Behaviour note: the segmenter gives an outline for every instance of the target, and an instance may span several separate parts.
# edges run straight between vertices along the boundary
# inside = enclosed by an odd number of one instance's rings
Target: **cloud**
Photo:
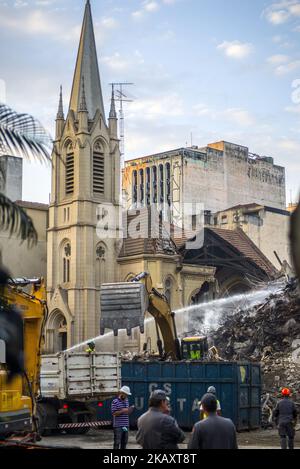
[[[28,6],[28,2],[23,0],[15,0],[14,5],[15,8],[23,8]]]
[[[115,52],[113,55],[100,57],[101,62],[114,72],[119,71],[129,70],[131,68],[135,69],[139,65],[143,65],[145,62],[144,58],[142,54],[139,50],[135,50],[131,55],[130,58],[126,58],[119,53],[120,52]]]
[[[80,36],[81,25],[67,27],[55,17],[46,12],[39,9],[35,9],[22,16],[3,14],[0,17],[0,27],[13,30],[18,33],[23,34],[40,36],[45,35],[51,36],[53,39],[68,41],[78,40]]]
[[[295,60],[288,56],[279,54],[271,56],[267,59],[267,63],[272,66],[274,67],[275,74],[278,75],[284,75],[299,69],[300,67],[300,60],[297,59]]]
[[[114,29],[118,27],[119,25],[118,21],[115,18],[111,17],[103,17],[101,21],[101,26],[107,29]]]
[[[293,72],[300,69],[300,60],[293,60],[295,61],[291,61],[285,64],[279,65],[280,66],[276,67],[275,72],[277,75],[285,75],[289,73]]]
[[[263,11],[263,14],[270,23],[276,26],[283,24],[296,17],[300,17],[300,2],[297,0],[283,0],[283,1],[271,4],[270,6]]]
[[[226,56],[230,58],[239,60],[243,59],[247,57],[253,52],[254,48],[252,44],[250,43],[242,43],[239,41],[231,41],[233,42],[224,41],[224,42],[218,45],[216,49],[223,51]]]
[[[148,12],[154,12],[158,10],[159,8],[159,7],[158,3],[154,1],[149,1],[151,2],[146,2],[144,5],[144,9]]]
[[[290,60],[290,57],[289,57],[285,55],[277,54],[279,55],[274,55],[269,57],[267,60],[267,61],[270,65],[274,65],[275,66],[280,65],[286,63]]]
[[[148,14],[157,12],[159,10],[160,6],[158,2],[153,0],[145,0],[142,4],[140,9],[133,12],[132,13],[131,15],[134,20],[140,20],[142,19]]]
[[[242,127],[249,127],[255,125],[255,119],[253,115],[248,111],[244,109],[240,108],[230,108],[223,110],[217,110],[203,104],[199,104],[194,106],[194,110],[196,115],[200,117],[204,117],[209,118],[213,120],[222,120],[227,122],[230,121],[235,124]]]
[[[184,115],[183,101],[176,93],[173,93],[155,97],[140,99],[133,102],[130,106],[129,114],[131,119],[156,120],[162,118],[167,118],[176,117]]]
[[[300,142],[298,141],[285,138],[282,138],[278,143],[279,148],[290,153],[297,154],[299,154],[300,152]]]
[[[101,62],[108,66],[111,69],[115,71],[119,71],[128,69],[130,65],[130,62],[125,59],[121,57],[120,53],[116,52],[111,56],[105,56],[101,58]]]
[[[289,106],[285,108],[285,111],[290,113],[299,114],[300,114],[300,105],[295,105],[297,106]]]

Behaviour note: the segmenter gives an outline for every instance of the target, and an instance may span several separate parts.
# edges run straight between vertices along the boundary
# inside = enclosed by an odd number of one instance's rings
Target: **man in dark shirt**
[[[297,421],[297,410],[295,404],[290,399],[291,391],[287,388],[283,388],[282,393],[283,399],[279,402],[274,411],[273,416],[275,420],[276,425],[278,425],[279,434],[281,442],[281,449],[287,449],[287,437],[288,439],[288,445],[289,449],[294,449],[295,425]]]
[[[141,445],[143,449],[178,449],[178,443],[184,442],[185,434],[178,426],[176,420],[169,415],[170,409],[168,399],[165,392],[161,390],[156,390],[150,395],[149,406],[149,410],[138,419],[138,432],[136,438],[137,443]]]
[[[235,426],[231,420],[217,415],[217,398],[212,394],[205,394],[201,401],[204,411],[208,416],[206,419],[199,422],[195,425],[189,442],[188,449],[238,449]]]

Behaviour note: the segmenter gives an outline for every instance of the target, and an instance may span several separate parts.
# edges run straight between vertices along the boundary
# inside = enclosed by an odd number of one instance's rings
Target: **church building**
[[[109,234],[111,227],[106,225],[107,237],[103,242],[97,235],[96,225],[110,208],[118,206],[120,194],[120,155],[117,131],[117,120],[113,98],[107,125],[105,116],[90,3],[88,0],[86,5],[69,106],[66,117],[64,116],[62,90],[56,121],[56,134],[53,151],[51,202],[49,211],[47,284],[49,315],[47,327],[46,348],[50,351],[55,351],[80,342],[94,335],[99,330],[100,314],[99,308],[100,300],[99,292],[101,283],[117,280],[117,253],[114,239]],[[119,227],[114,225],[114,230],[118,231]]]

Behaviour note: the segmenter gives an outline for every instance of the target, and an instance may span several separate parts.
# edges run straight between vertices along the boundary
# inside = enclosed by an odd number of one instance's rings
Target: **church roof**
[[[84,81],[85,97],[89,118],[93,118],[98,108],[104,119],[105,117],[102,92],[100,78],[95,40],[92,16],[90,2],[88,0],[85,7],[85,11],[82,28],[80,41],[75,70],[69,108],[76,113],[79,109],[82,96],[83,83]]]

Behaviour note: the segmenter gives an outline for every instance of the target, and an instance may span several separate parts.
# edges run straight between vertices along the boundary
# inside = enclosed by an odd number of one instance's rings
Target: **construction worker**
[[[295,428],[297,421],[297,410],[294,402],[290,399],[291,393],[290,389],[284,387],[281,392],[283,398],[277,405],[274,411],[273,416],[275,422],[278,427],[281,444],[281,449],[287,449],[287,437],[288,439],[288,449],[294,449]]]
[[[120,390],[117,398],[113,400],[111,407],[111,411],[113,418],[114,442],[114,450],[122,449],[126,449],[128,441],[129,425],[129,416],[133,411],[135,407],[129,405],[128,397],[132,395],[129,386],[123,386]]]
[[[190,352],[190,359],[193,360],[200,360],[201,358],[201,352],[198,344],[194,344],[196,345],[191,345]]]
[[[217,415],[220,416],[221,416],[221,407],[220,402],[217,398],[216,394],[216,389],[214,386],[210,386],[207,390],[207,394],[211,394],[216,398],[217,404]],[[200,403],[200,420],[205,420],[208,416],[208,414],[204,411],[202,403],[202,399]]]
[[[88,346],[86,350],[86,353],[90,354],[94,352],[95,350],[95,344],[94,342],[90,342],[86,345]]]

